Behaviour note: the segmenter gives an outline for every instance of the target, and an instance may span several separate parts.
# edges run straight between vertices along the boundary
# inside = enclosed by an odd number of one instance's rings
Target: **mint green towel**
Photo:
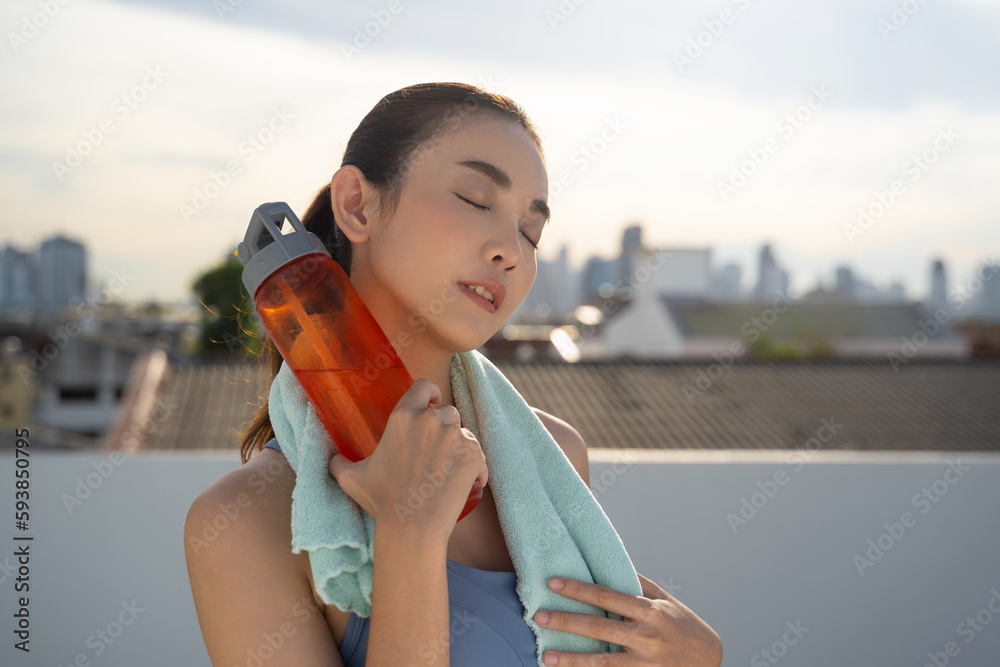
[[[485,356],[475,350],[454,355],[450,369],[452,391],[463,426],[473,432],[483,448],[500,522],[517,576],[516,591],[525,609],[525,621],[536,635],[538,660],[546,649],[582,652],[621,652],[621,645],[539,626],[531,618],[540,608],[601,615],[619,621],[619,615],[550,591],[547,581],[556,575],[599,584],[639,597],[642,593],[637,574],[622,542],[606,514],[543,424],[509,381]],[[307,550],[319,596],[327,603],[365,618],[371,614],[374,519],[340,488],[328,471],[327,446],[332,442],[292,371],[283,363],[269,391],[270,419],[282,451],[297,476],[292,496],[292,552]]]

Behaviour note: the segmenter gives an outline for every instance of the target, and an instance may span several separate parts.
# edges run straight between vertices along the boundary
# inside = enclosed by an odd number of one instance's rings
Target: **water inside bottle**
[[[361,460],[373,452],[385,429],[389,414],[413,382],[404,366],[379,369],[349,369],[293,370],[316,409],[317,416],[327,429],[340,452],[351,461]],[[373,420],[370,429],[366,422],[348,423],[338,417],[330,397],[351,396],[357,397],[357,405],[364,414],[385,417]]]

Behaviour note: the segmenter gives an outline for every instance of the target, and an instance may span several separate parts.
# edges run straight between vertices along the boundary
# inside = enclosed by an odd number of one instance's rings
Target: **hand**
[[[477,480],[482,487],[489,481],[484,452],[473,433],[462,426],[458,410],[450,405],[441,405],[440,388],[429,380],[418,377],[400,398],[390,415],[379,443],[371,455],[357,462],[351,462],[338,452],[329,460],[329,471],[343,490],[380,525],[395,524],[448,540],[469,495],[469,490]]]
[[[606,641],[623,646],[623,652],[601,654],[558,651],[546,651],[542,656],[544,663],[571,667],[589,665],[669,665],[673,667],[719,667],[722,656],[722,642],[713,629],[684,605],[649,579],[638,574],[643,596],[634,596],[603,586],[564,577],[549,579],[549,588],[564,596],[599,607],[623,617],[622,622],[596,615],[553,610],[539,610],[532,619],[541,626]],[[547,623],[539,619],[543,614],[548,614]],[[562,589],[555,587],[560,579],[564,582]]]

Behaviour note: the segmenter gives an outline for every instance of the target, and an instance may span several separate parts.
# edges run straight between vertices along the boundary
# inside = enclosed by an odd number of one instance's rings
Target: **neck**
[[[423,350],[418,349],[418,343],[403,348],[396,345],[400,357],[413,379],[426,378],[438,386],[441,394],[441,400],[436,405],[455,405],[451,387],[450,369],[453,353],[446,353],[439,349]]]

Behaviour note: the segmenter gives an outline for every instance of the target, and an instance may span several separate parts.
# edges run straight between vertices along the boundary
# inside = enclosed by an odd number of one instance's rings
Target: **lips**
[[[467,291],[466,285],[475,287],[480,286],[490,291],[493,295],[492,304],[496,310],[500,308],[504,299],[505,289],[502,284],[495,280],[485,280],[481,281],[459,281],[460,288]]]

